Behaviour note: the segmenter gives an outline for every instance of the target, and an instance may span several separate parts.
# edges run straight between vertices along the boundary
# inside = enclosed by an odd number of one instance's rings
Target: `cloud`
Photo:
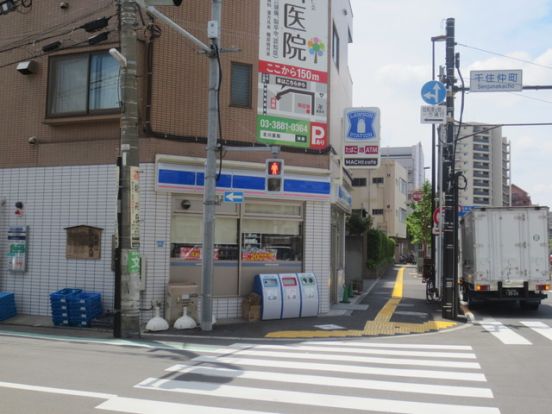
[[[455,50],[460,53],[461,70],[468,85],[470,70],[514,68],[523,70],[524,85],[552,85],[552,69],[473,49],[478,48],[546,66],[552,67],[552,51],[549,40],[552,36],[552,0],[499,1],[459,0],[426,0],[422,1],[402,0],[351,0],[354,17],[353,43],[350,47],[349,58],[354,85],[353,94],[355,106],[379,106],[382,112],[382,145],[396,146],[411,145],[422,142],[427,165],[431,154],[431,126],[420,124],[420,107],[423,103],[420,94],[422,84],[431,79],[432,51],[430,37],[445,33],[444,20],[454,16],[456,24],[456,41],[469,47],[459,45]],[[502,133],[512,141],[512,174],[515,183],[530,191],[533,198],[552,206],[552,193],[548,186],[552,157],[552,127],[525,127],[504,127]],[[488,123],[525,123],[552,122],[552,90],[511,93],[466,93],[464,99],[464,121]],[[443,42],[435,43],[435,66],[444,65],[445,48]],[[461,94],[457,94],[455,101],[455,118],[459,118]]]

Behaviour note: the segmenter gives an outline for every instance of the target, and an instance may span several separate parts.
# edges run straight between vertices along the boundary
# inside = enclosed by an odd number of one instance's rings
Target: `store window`
[[[119,89],[118,85],[119,65],[107,51],[99,53],[86,53],[51,57],[49,63],[48,103],[47,116],[85,115],[119,111]]]
[[[243,263],[289,261],[301,261],[303,254],[302,219],[302,209],[300,205],[252,203],[245,206],[245,217],[242,223],[242,253],[241,257]]]
[[[171,234],[171,257],[188,261],[197,261],[202,260],[202,244],[203,234],[202,217],[198,215],[184,215],[173,215]],[[214,250],[214,260],[218,261],[231,260],[237,260],[239,255],[238,248],[238,222],[236,218],[217,217],[215,225]]]

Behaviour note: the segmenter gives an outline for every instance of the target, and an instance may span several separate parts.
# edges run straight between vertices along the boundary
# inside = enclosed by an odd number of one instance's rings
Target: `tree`
[[[371,216],[368,215],[364,218],[359,210],[354,210],[351,215],[347,221],[346,225],[347,227],[347,231],[349,235],[361,235],[371,228],[372,222]]]
[[[422,188],[422,199],[418,202],[414,202],[409,205],[413,212],[407,217],[407,231],[412,243],[415,244],[421,245],[422,251],[425,257],[427,250],[427,245],[431,242],[433,221],[432,200],[431,184],[426,180]]]

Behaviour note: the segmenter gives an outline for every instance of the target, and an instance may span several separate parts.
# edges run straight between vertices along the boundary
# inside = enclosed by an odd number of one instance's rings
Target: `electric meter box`
[[[253,291],[261,296],[261,320],[281,319],[282,311],[282,292],[280,280],[277,274],[260,274],[255,276],[253,288]]]
[[[300,316],[303,317],[317,316],[319,311],[319,294],[316,276],[312,273],[298,273],[297,276],[298,277],[301,295],[301,311]]]
[[[281,283],[282,293],[282,308],[281,317],[282,319],[299,317],[301,312],[301,294],[297,274],[293,273],[283,273],[278,275]]]

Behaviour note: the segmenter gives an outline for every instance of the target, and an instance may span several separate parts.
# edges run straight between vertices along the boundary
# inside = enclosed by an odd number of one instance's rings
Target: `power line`
[[[112,6],[112,0],[109,3],[91,12],[83,14],[68,22],[64,22],[45,29],[39,32],[34,32],[29,34],[23,35],[18,39],[3,45],[4,49],[0,49],[0,53],[6,52],[37,43],[58,36],[62,36],[80,28],[81,27],[74,27],[58,34],[50,35],[50,33],[65,27],[69,24],[72,24],[83,20],[99,13],[99,12]],[[38,34],[46,37],[29,40],[34,36],[38,36]],[[110,19],[117,15],[115,14],[108,17]],[[25,43],[18,43],[23,42]]]
[[[513,60],[518,61],[529,64],[552,70],[552,66],[545,65],[537,63],[527,60],[510,56],[496,52],[464,44],[460,43],[457,43],[458,46],[460,46],[484,52],[485,53],[491,54],[507,58]]]
[[[528,99],[531,99],[536,101],[540,101],[540,102],[552,104],[552,101],[549,101],[544,99],[533,97],[528,96],[517,93],[512,92],[508,92],[511,94],[520,97]]]

